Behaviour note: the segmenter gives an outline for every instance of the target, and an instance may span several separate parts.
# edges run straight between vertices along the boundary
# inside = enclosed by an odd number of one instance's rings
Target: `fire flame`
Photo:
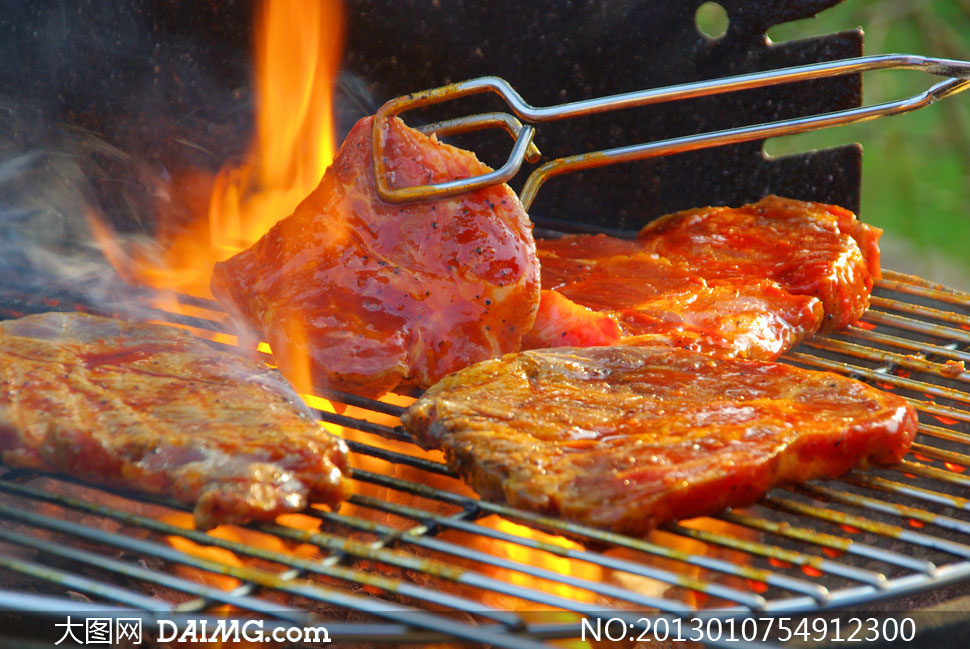
[[[93,233],[110,261],[125,278],[160,289],[172,290],[209,298],[208,286],[213,265],[250,246],[278,221],[292,213],[297,204],[315,188],[333,158],[336,149],[332,99],[342,51],[343,7],[339,1],[266,0],[258,13],[256,29],[256,131],[244,165],[227,165],[213,178],[197,171],[176,179],[158,193],[169,200],[160,206],[156,239],[150,244],[132,244],[129,250],[122,250],[109,226],[95,212],[89,215]],[[199,209],[187,222],[177,214],[166,214],[166,209],[179,212],[200,202],[192,196],[207,184],[212,186],[207,209]]]
[[[256,136],[252,146],[254,163],[234,168],[224,168],[217,177],[209,209],[209,234],[216,262],[252,245],[275,223],[292,212],[296,205],[314,189],[333,159],[336,150],[332,98],[341,56],[343,15],[341,3],[336,1],[308,3],[297,0],[264,2],[257,25],[256,60],[256,88],[259,101]]]

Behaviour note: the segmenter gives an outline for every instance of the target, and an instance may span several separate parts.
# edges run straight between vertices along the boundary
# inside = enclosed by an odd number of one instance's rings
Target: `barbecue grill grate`
[[[317,510],[225,534],[205,534],[182,526],[190,517],[181,504],[79,484],[62,477],[8,470],[0,478],[0,585],[0,608],[29,611],[51,621],[66,611],[122,611],[148,619],[232,615],[260,615],[274,625],[324,623],[335,641],[439,642],[446,639],[488,643],[500,647],[535,647],[550,639],[578,637],[580,616],[638,618],[622,611],[707,612],[726,615],[810,612],[882,601],[970,578],[970,500],[966,499],[970,462],[970,376],[959,363],[970,358],[970,294],[886,270],[863,321],[840,332],[809,341],[784,357],[790,363],[852,376],[906,396],[919,411],[920,431],[909,455],[897,466],[851,473],[841,479],[775,489],[753,507],[667,527],[644,539],[626,537],[476,499],[436,456],[419,450],[396,422],[406,398],[389,403],[343,394],[322,395],[347,409],[319,408],[322,421],[343,429],[355,460],[355,494],[339,512]],[[184,296],[181,303],[208,317],[178,315],[154,308],[150,297],[124,314],[186,326],[207,339],[226,340],[214,303]],[[87,308],[77,296],[11,290],[2,292],[2,317],[60,308]]]

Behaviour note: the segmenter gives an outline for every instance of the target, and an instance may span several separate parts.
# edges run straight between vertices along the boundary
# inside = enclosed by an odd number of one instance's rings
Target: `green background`
[[[846,127],[769,141],[765,149],[774,156],[857,141],[864,146],[861,219],[883,228],[883,267],[915,274],[970,291],[970,90],[909,114]],[[814,18],[778,26],[768,33],[774,43],[861,27],[865,32],[865,54],[898,52],[970,60],[970,0],[847,0]],[[940,79],[920,72],[902,71],[867,72],[863,78],[864,100],[868,104],[895,99],[924,90]]]

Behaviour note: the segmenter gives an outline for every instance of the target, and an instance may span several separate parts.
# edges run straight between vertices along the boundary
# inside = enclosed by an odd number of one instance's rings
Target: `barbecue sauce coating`
[[[769,196],[756,203],[737,208],[715,207],[688,210],[665,216],[649,224],[640,231],[638,238],[652,253],[690,265],[706,278],[744,281],[755,278],[773,279],[792,294],[816,297],[822,302],[825,318],[818,329],[823,332],[839,329],[859,319],[866,309],[874,280],[881,277],[878,242],[881,230],[858,221],[851,211],[832,205]]]
[[[640,535],[667,521],[713,514],[726,507],[749,505],[775,485],[839,475],[855,467],[898,462],[906,453],[918,426],[915,411],[901,398],[838,375],[767,362],[720,359],[676,348],[622,346],[550,349],[522,352],[474,365],[444,379],[429,390],[405,412],[401,420],[425,448],[442,448],[450,465],[484,498],[626,534]]]
[[[302,510],[312,502],[335,506],[346,497],[347,448],[343,441],[327,433],[277,372],[234,354],[216,351],[200,340],[173,327],[125,322],[79,313],[48,313],[0,323],[0,459],[9,466],[58,472],[95,483],[167,496],[193,506],[196,526],[204,530],[222,523],[273,520],[278,514]]]
[[[386,203],[377,197],[372,162],[372,118],[364,118],[352,129],[318,187],[289,215],[249,249],[215,266],[211,286],[216,299],[233,306],[249,326],[264,334],[284,375],[304,390],[310,390],[304,365],[309,358],[310,382],[374,397],[404,382],[425,387],[461,367],[518,349],[522,337],[532,326],[539,301],[539,269],[530,222],[516,195],[504,184],[453,198],[401,205]],[[435,183],[481,174],[488,170],[472,153],[446,145],[411,129],[395,118],[388,122],[386,162],[393,187]]]
[[[622,344],[665,344],[719,356],[771,360],[815,332],[838,329],[858,319],[867,307],[874,279],[879,277],[878,229],[859,223],[851,212],[838,207],[770,196],[756,203],[738,208],[704,208],[668,215],[643,228],[636,239],[628,240],[599,235],[576,235],[538,242],[543,287],[596,312],[596,316],[609,315],[620,324]],[[555,336],[543,335],[558,325],[556,315],[541,309],[528,348],[559,346]],[[595,323],[591,314],[584,323],[576,311],[570,321],[572,328],[588,329]],[[571,327],[561,327],[568,339]]]
[[[522,340],[522,347],[526,349],[556,346],[600,346],[620,343],[622,331],[616,319],[612,314],[591,309],[570,300],[558,292],[550,290],[542,290],[535,324]],[[548,340],[556,340],[556,345],[547,344]]]

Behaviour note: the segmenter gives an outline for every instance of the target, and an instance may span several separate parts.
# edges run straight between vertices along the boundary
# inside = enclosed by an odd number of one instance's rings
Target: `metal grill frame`
[[[335,639],[422,643],[450,639],[519,648],[542,646],[545,639],[577,637],[580,617],[620,618],[636,625],[644,610],[673,615],[726,616],[808,614],[880,602],[970,579],[970,500],[957,495],[970,486],[967,424],[970,420],[970,373],[945,361],[970,361],[970,306],[970,294],[887,270],[860,325],[809,340],[783,358],[796,365],[833,371],[904,393],[920,414],[919,434],[909,456],[898,466],[773,490],[752,508],[725,512],[714,518],[753,532],[757,539],[677,523],[663,528],[669,536],[744,555],[744,562],[683,551],[667,543],[627,537],[477,499],[385,473],[354,469],[353,481],[403,493],[407,504],[397,504],[358,493],[348,501],[379,520],[321,510],[308,511],[322,523],[318,533],[272,524],[250,526],[284,541],[316,545],[323,558],[310,560],[216,537],[28,483],[39,474],[9,470],[0,477],[0,495],[55,506],[60,515],[0,502],[0,518],[33,532],[0,529],[0,540],[9,547],[32,548],[53,563],[0,554],[0,568],[31,581],[83,594],[92,602],[0,591],[0,607],[39,615],[116,607],[126,615],[143,615],[147,621],[212,615],[212,608],[225,603],[279,625],[308,624],[317,619],[313,612],[264,599],[267,590],[373,616],[374,622],[322,621]],[[447,529],[481,536],[546,554],[722,600],[714,608],[691,608],[681,599],[624,588],[616,580],[594,581],[483,552],[440,537]],[[350,452],[438,476],[456,477],[446,465],[428,458],[416,446],[412,455],[349,439]],[[236,578],[242,584],[230,592],[109,555],[117,551]],[[233,566],[179,551],[160,539],[173,535],[278,566],[278,571],[252,565]],[[572,621],[535,621],[515,610],[500,610],[457,592],[505,595],[546,609],[573,612]],[[406,431],[361,417],[318,410],[321,421],[398,442],[411,442]],[[177,323],[201,334],[223,331],[219,321],[168,313],[148,306],[149,294],[127,316]],[[492,515],[582,542],[581,547],[545,542],[483,526],[479,519]],[[402,407],[348,394],[328,393],[320,395],[379,416],[399,416]],[[15,304],[4,294],[10,312],[50,310],[50,295],[20,292]],[[123,523],[127,533],[109,533],[68,519],[71,511]],[[121,583],[161,585],[190,599],[174,604]],[[188,511],[181,503],[95,487],[137,501]],[[553,583],[591,594],[592,603],[556,594],[542,585]],[[485,566],[535,579],[531,588],[486,573]],[[45,536],[81,539],[88,547],[81,550]],[[456,509],[447,515],[421,505],[432,500]],[[216,309],[210,301],[182,296],[185,305]],[[58,295],[63,304],[84,308],[77,296]],[[401,527],[379,521],[385,513],[409,523]],[[637,560],[615,556],[602,548],[632,552]],[[851,534],[812,528],[843,525]],[[769,597],[737,583],[758,583]],[[354,532],[374,537],[370,542],[350,538]],[[464,612],[461,618],[440,611]]]

